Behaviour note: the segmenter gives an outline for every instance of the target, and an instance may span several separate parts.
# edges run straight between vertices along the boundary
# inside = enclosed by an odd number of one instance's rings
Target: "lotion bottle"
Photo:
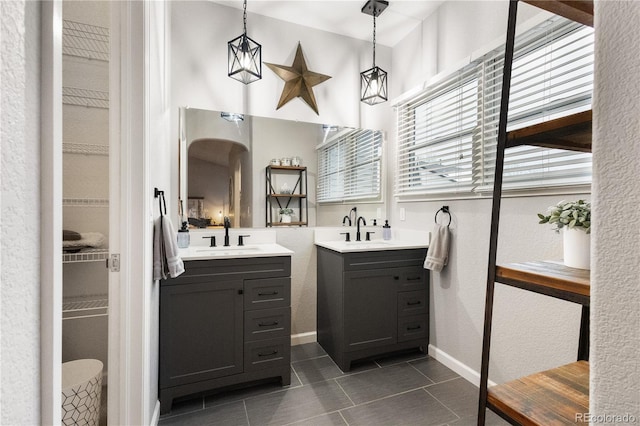
[[[182,227],[179,231],[178,229],[177,238],[177,244],[179,248],[188,248],[189,246],[190,241],[190,237],[188,229],[188,222],[184,221],[186,222],[182,222]]]
[[[388,225],[388,220],[385,220],[385,223],[382,228],[383,228],[383,233],[382,231],[383,236],[383,240],[390,240],[391,238],[391,228],[389,224]]]

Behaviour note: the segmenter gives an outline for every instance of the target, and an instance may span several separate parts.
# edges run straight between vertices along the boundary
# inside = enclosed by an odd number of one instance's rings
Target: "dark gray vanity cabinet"
[[[290,384],[290,335],[291,329],[290,298],[290,256],[276,257],[185,261],[185,274],[177,278],[160,281],[159,392],[162,414],[169,412],[174,398],[268,378],[279,378],[283,386]]]
[[[423,268],[426,249],[416,249],[341,253],[318,246],[317,315],[317,340],[343,371],[350,371],[352,361],[386,353],[416,347],[426,352],[429,337],[428,310],[428,275]]]

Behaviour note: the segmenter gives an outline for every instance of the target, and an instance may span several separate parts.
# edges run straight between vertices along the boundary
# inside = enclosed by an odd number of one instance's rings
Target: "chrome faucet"
[[[360,221],[362,221],[364,227],[365,225],[366,227],[366,220],[363,218],[365,217],[359,216],[356,223],[357,224],[356,239],[356,241],[361,241],[360,225]]]
[[[224,241],[224,245],[225,247],[229,247],[230,246],[229,239],[229,233],[230,221],[229,217],[224,216],[224,226],[225,232]]]
[[[343,227],[348,220],[348,225],[351,226],[352,224],[352,222],[350,216],[346,215],[345,215],[342,222]]]

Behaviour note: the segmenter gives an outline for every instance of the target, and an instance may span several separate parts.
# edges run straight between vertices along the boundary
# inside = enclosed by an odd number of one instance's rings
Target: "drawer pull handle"
[[[421,305],[421,301],[409,301],[408,303],[407,301],[407,306]]]
[[[416,277],[409,277],[408,276],[407,281],[417,281],[422,279],[421,275]]]
[[[394,280],[398,280],[401,278],[398,276],[394,276],[394,278],[393,276]]]
[[[258,293],[258,296],[262,296],[277,295],[278,293],[278,291],[272,291],[274,292],[264,293]]]
[[[259,323],[258,326],[261,327],[275,326],[279,324],[278,321],[274,321],[270,323]]]
[[[271,351],[273,352],[265,353],[258,353],[258,356],[261,357],[271,356],[276,354],[279,352],[276,350]]]
[[[407,327],[406,331],[413,331],[421,329],[421,326],[419,325],[417,326],[413,326]]]

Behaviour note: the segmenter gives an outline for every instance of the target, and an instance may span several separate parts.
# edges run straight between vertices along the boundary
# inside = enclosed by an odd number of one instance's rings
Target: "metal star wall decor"
[[[317,85],[331,78],[331,76],[320,74],[309,70],[305,61],[300,42],[296,51],[294,60],[291,66],[263,63],[286,82],[282,92],[277,108],[278,109],[293,99],[299,97],[306,103],[319,115],[319,112],[312,87]]]

